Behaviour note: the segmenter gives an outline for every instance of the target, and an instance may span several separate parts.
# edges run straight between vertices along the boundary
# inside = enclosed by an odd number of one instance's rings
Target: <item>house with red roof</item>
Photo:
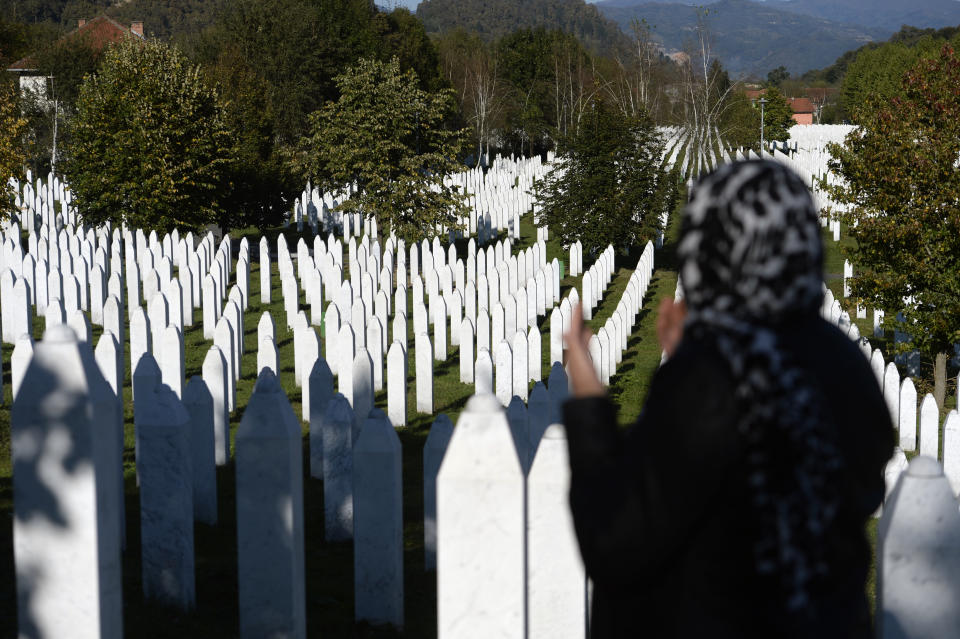
[[[107,16],[102,15],[90,20],[80,19],[77,27],[64,35],[50,46],[54,47],[82,39],[86,45],[95,51],[100,51],[109,45],[125,38],[136,38],[143,39],[143,21],[132,22],[129,27],[124,26]],[[6,70],[18,75],[20,90],[32,90],[41,96],[48,96],[48,78],[42,75],[36,60],[37,54],[32,54],[13,63]]]
[[[793,112],[792,116],[795,122],[800,125],[812,125],[814,120],[816,109],[812,100],[806,96],[799,98],[786,98]],[[744,91],[745,95],[755,107],[758,100],[767,93],[767,89],[749,89]]]
[[[812,125],[813,123],[815,108],[812,101],[808,98],[803,97],[799,98],[789,98],[787,99],[793,111],[793,118],[796,123],[800,125]]]

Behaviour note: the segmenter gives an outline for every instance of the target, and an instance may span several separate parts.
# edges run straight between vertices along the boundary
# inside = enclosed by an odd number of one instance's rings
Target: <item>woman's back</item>
[[[787,619],[775,586],[753,571],[755,535],[745,448],[738,428],[742,418],[729,368],[712,343],[686,339],[669,362],[656,374],[644,412],[637,424],[624,434],[609,429],[613,407],[607,399],[575,400],[566,406],[573,474],[572,506],[588,573],[595,579],[593,637],[749,637],[869,637],[866,601],[863,588],[870,557],[863,524],[883,498],[882,468],[893,447],[893,432],[876,381],[858,348],[839,331],[818,317],[809,317],[778,330],[783,346],[822,389],[826,407],[838,429],[838,441],[845,469],[837,486],[840,506],[827,540],[825,556],[833,575],[811,596],[827,603],[819,616],[810,619],[812,627],[800,628],[796,618]]]
[[[864,590],[870,557],[863,526],[883,498],[882,470],[893,449],[893,430],[878,385],[857,346],[818,316],[823,303],[823,252],[819,212],[805,183],[785,166],[765,159],[726,164],[699,180],[685,209],[677,251],[684,301],[662,300],[658,315],[658,337],[670,360],[656,373],[639,423],[624,436],[616,428],[615,409],[594,374],[588,351],[590,334],[575,312],[565,341],[574,399],[565,409],[571,462],[571,504],[585,566],[595,580],[594,636],[615,637],[645,634],[655,637],[869,637],[869,624]]]

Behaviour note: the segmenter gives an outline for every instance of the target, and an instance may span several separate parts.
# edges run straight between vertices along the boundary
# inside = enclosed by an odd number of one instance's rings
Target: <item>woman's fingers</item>
[[[686,306],[684,301],[675,302],[669,298],[664,298],[658,307],[657,330],[658,340],[662,349],[669,358],[673,354],[682,338],[684,321],[686,316]]]
[[[592,333],[583,320],[581,304],[577,303],[572,312],[570,328],[565,337],[567,341],[566,362],[573,393],[575,397],[583,397],[603,395],[605,391],[596,374],[589,352],[589,343]]]

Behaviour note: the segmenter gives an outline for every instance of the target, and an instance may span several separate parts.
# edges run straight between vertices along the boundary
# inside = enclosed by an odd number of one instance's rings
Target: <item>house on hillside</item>
[[[812,125],[814,121],[814,115],[816,111],[815,105],[811,99],[806,97],[799,98],[786,98],[793,112],[793,118],[796,123],[800,125]],[[749,89],[744,91],[746,97],[750,100],[752,105],[756,107],[759,99],[766,94],[767,89]]]
[[[812,125],[814,117],[814,106],[812,102],[809,98],[804,97],[800,98],[789,98],[787,99],[793,111],[793,118],[796,123],[800,125]]]
[[[143,39],[143,22],[137,21],[126,27],[104,15],[89,20],[79,19],[77,28],[67,33],[50,46],[55,47],[82,39],[93,51],[99,51],[112,43],[131,37]],[[39,51],[12,63],[6,71],[19,75],[19,89],[32,91],[42,99],[52,93],[49,85],[51,78],[44,76],[38,68],[37,58]]]

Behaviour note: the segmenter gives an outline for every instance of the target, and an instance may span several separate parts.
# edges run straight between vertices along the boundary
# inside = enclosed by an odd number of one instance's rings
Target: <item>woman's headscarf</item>
[[[754,548],[758,574],[778,580],[788,609],[796,612],[810,605],[810,586],[828,573],[821,542],[837,511],[836,484],[831,485],[840,466],[834,424],[826,413],[821,389],[780,346],[776,328],[793,319],[817,314],[822,302],[822,248],[818,213],[803,181],[786,167],[772,161],[758,160],[726,164],[699,181],[685,212],[679,249],[681,275],[688,312],[684,334],[713,341],[729,364],[735,380],[736,398],[742,417],[740,429],[746,443],[749,486],[758,534]]]

